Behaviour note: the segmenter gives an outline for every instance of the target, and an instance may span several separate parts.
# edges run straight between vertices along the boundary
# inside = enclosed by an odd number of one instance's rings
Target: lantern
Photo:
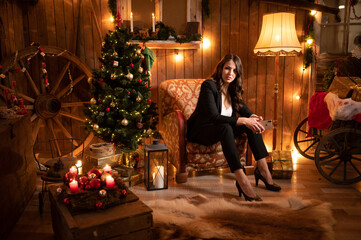
[[[145,163],[145,175],[144,179],[147,190],[159,190],[168,188],[168,147],[163,143],[159,143],[158,139],[153,140],[153,144],[145,145],[144,149]]]

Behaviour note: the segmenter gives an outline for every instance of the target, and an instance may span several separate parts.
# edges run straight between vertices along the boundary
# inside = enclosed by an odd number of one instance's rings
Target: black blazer
[[[193,113],[187,121],[187,137],[188,141],[192,141],[192,137],[196,135],[198,129],[204,126],[215,124],[224,123],[228,123],[233,126],[235,126],[238,118],[237,113],[242,117],[250,117],[253,113],[247,106],[244,102],[238,112],[233,102],[232,107],[233,111],[231,117],[221,115],[222,105],[222,97],[221,93],[217,88],[216,81],[210,79],[203,82],[201,86],[200,94],[198,100],[197,105]]]

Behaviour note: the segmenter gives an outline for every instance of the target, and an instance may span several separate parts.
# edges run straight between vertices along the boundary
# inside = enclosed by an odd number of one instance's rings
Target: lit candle
[[[153,178],[154,184],[156,189],[157,188],[164,188],[164,167],[162,166],[156,166],[155,169],[155,174],[153,172],[153,176],[155,175],[155,178]]]
[[[130,16],[130,31],[133,32],[133,14],[131,11]]]
[[[154,33],[155,31],[155,17],[153,12],[152,14],[152,29]]]
[[[78,182],[74,179],[73,181],[69,183],[69,186],[72,193],[77,193],[79,191]]]
[[[69,170],[70,173],[76,175],[77,175],[77,171],[78,173],[77,168],[76,166],[72,166]]]
[[[79,159],[75,165],[76,166],[78,170],[78,174],[81,175],[82,173],[82,161],[80,160]]]
[[[103,169],[104,173],[105,172],[111,173],[112,169],[111,168],[107,163],[106,165]]]
[[[110,189],[114,187],[115,186],[115,182],[113,177],[109,175],[109,176],[106,177],[106,187]]]

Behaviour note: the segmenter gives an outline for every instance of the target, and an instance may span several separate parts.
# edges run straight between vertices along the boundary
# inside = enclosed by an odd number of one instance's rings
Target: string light
[[[300,96],[298,95],[294,97],[296,98],[294,99],[299,100],[300,98]]]
[[[345,7],[345,5],[339,5],[338,9],[339,8],[340,9],[344,9]]]
[[[110,22],[114,22],[114,18],[111,16],[109,19]]]
[[[315,16],[317,13],[317,11],[315,10],[311,10],[310,14],[313,16]]]
[[[306,40],[306,42],[309,46],[310,45],[313,43],[313,39],[311,38],[310,38]]]
[[[206,49],[210,47],[211,43],[209,39],[205,37],[203,39],[203,49]]]
[[[176,50],[175,59],[177,62],[183,60],[183,55],[177,51]]]

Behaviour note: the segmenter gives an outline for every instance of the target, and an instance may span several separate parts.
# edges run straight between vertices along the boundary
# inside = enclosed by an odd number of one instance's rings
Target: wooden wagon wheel
[[[315,155],[315,161],[318,171],[328,180],[333,183],[340,184],[352,184],[361,181],[361,130],[350,128],[338,128],[325,136],[320,142],[317,147]],[[326,155],[330,157],[321,159],[321,155]]]
[[[312,133],[312,137],[306,137],[308,133],[309,128],[308,125],[308,117],[301,121],[302,122],[298,124],[294,133],[294,144],[299,153],[306,158],[314,160],[314,155],[317,145],[322,137],[322,131],[315,128],[311,129]]]
[[[17,81],[17,95],[23,98],[26,108],[31,116],[30,119],[33,125],[33,139],[39,141],[45,141],[49,139],[60,139],[69,138],[80,139],[81,142],[73,141],[71,149],[64,146],[70,143],[65,144],[60,142],[56,142],[56,147],[57,155],[61,156],[73,154],[75,156],[79,154],[83,149],[83,145],[88,146],[95,135],[86,131],[82,124],[85,120],[83,112],[83,104],[88,102],[91,97],[90,86],[87,81],[92,75],[91,71],[87,65],[67,50],[51,46],[42,46],[45,57],[46,68],[49,84],[48,88],[41,75],[45,73],[41,71],[42,62],[39,53],[38,47],[30,47],[17,51],[14,55],[3,62],[4,75],[8,75],[0,85],[1,90],[13,91],[12,81]],[[29,64],[24,72],[9,72],[9,69],[24,69],[25,64]]]

